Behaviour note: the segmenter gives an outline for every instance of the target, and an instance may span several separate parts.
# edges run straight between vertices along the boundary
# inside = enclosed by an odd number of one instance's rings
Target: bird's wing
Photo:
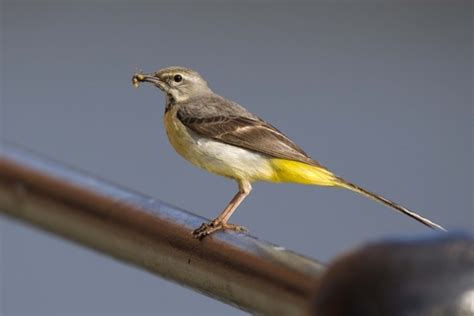
[[[268,155],[272,157],[293,160],[313,165],[320,165],[306,154],[303,150],[281,132],[271,125],[260,119],[254,116],[216,115],[206,115],[205,117],[193,115],[192,111],[181,109],[177,113],[178,119],[188,128],[200,135],[232,145]]]

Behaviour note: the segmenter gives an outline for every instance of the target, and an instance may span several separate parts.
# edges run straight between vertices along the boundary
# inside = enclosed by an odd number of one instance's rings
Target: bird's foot
[[[207,223],[204,223],[198,228],[193,231],[193,236],[198,239],[201,240],[207,236],[220,230],[233,230],[239,232],[246,232],[248,231],[245,227],[233,224],[231,224],[225,223],[221,221],[214,220]]]

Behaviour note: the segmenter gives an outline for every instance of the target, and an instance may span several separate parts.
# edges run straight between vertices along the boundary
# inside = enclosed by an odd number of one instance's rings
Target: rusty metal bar
[[[153,273],[252,313],[268,315],[308,315],[315,290],[324,267],[317,262],[251,236],[232,232],[220,232],[201,241],[192,238],[191,231],[205,219],[157,200],[116,186],[9,144],[3,144],[0,150],[0,213],[23,221],[149,271]]]

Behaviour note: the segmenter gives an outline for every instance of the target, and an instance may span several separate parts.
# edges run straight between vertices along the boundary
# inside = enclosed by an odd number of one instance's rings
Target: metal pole
[[[310,305],[324,267],[319,263],[251,236],[232,232],[217,233],[201,241],[194,239],[191,234],[192,229],[200,225],[205,219],[157,200],[119,187],[51,161],[11,145],[3,144],[0,150],[0,212],[69,239],[183,285],[252,313],[270,315],[310,315]]]

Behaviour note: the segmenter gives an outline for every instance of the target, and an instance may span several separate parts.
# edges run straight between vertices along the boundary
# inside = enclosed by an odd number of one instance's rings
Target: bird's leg
[[[250,182],[246,181],[239,181],[239,191],[232,199],[224,210],[218,217],[211,221],[207,223],[203,223],[200,227],[193,231],[194,238],[202,239],[207,236],[217,231],[227,229],[233,230],[241,232],[247,230],[243,227],[238,225],[232,224],[228,224],[227,222],[230,217],[240,204],[250,193],[252,188]]]

